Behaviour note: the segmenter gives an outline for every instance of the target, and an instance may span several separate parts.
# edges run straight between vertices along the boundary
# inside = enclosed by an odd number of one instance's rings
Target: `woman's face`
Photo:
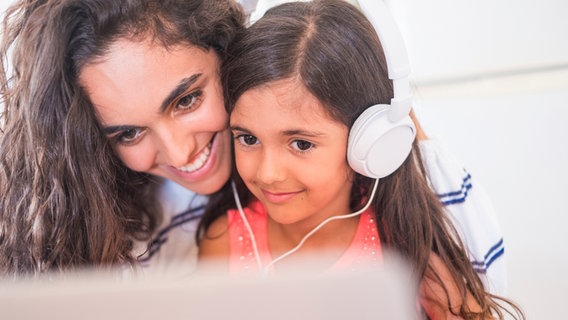
[[[133,42],[126,40],[119,40],[111,46],[107,55],[83,68],[80,74],[80,80],[93,104],[106,135],[111,140],[118,155],[127,167],[136,171],[144,172],[172,180],[192,191],[203,194],[209,194],[218,190],[228,180],[231,166],[230,133],[227,128],[228,117],[224,108],[219,73],[219,61],[214,51],[188,46],[174,46],[167,50],[158,45],[146,42]]]

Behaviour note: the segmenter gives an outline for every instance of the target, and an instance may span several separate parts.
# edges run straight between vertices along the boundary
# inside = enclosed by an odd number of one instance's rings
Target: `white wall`
[[[516,79],[506,78],[472,82],[453,87],[449,85],[432,88],[418,87],[419,114],[428,131],[442,138],[473,175],[476,182],[481,183],[493,200],[504,234],[509,285],[508,294],[518,301],[526,311],[530,319],[560,319],[560,306],[568,288],[568,278],[564,273],[568,268],[568,248],[565,244],[566,230],[568,226],[568,203],[564,200],[568,178],[568,146],[568,128],[566,124],[568,117],[568,70],[560,72],[520,76]],[[552,82],[549,87],[531,90],[530,81]],[[506,90],[514,80],[525,81],[525,85],[519,84],[518,92],[513,93]],[[559,89],[557,81],[562,81],[565,87]],[[482,92],[485,86],[490,86],[490,92]],[[464,92],[463,87],[470,87],[471,92]]]
[[[453,0],[391,0],[388,1],[405,34],[413,67],[413,77],[418,82],[428,82],[522,71],[543,68],[568,67],[568,43],[562,35],[568,30],[568,2],[563,0],[479,0],[475,1]]]
[[[12,1],[3,0],[1,1],[0,2],[0,12],[4,13],[5,11],[12,2]]]
[[[568,287],[568,278],[564,273],[568,268],[568,246],[564,244],[568,219],[568,203],[564,201],[568,176],[568,44],[565,34],[568,30],[568,2],[561,0],[479,0],[475,1],[437,0],[391,0],[390,4],[405,34],[410,54],[416,91],[417,112],[428,132],[441,137],[492,198],[504,232],[510,297],[518,301],[527,313],[528,319],[565,319],[560,307]]]

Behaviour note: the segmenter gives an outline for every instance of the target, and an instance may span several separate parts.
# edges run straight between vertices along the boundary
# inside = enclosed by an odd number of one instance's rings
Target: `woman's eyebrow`
[[[160,113],[165,112],[170,104],[180,95],[184,93],[187,89],[199,79],[203,74],[199,73],[187,78],[183,78],[179,83],[170,93],[163,101],[160,108]]]
[[[105,135],[110,135],[114,134],[118,132],[130,130],[135,129],[139,128],[138,127],[125,125],[122,125],[118,126],[111,126],[105,127],[104,126],[103,131]]]

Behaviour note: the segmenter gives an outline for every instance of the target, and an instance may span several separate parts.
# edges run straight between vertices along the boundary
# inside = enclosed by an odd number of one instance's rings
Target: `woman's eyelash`
[[[179,98],[176,102],[175,104],[175,108],[178,109],[188,110],[192,108],[200,99],[202,95],[202,90],[196,90]]]
[[[132,128],[130,129],[126,129],[118,132],[108,137],[113,145],[117,145],[126,146],[131,145],[136,143],[140,137],[144,134],[144,130],[140,128]]]

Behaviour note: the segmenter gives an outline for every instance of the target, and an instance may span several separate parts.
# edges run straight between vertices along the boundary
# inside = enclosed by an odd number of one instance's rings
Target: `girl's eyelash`
[[[243,142],[243,139],[246,137],[250,137],[254,139],[255,139],[256,142],[258,142],[258,138],[250,134],[240,133],[242,134],[233,134],[234,138],[233,139],[240,145],[244,147],[250,147],[255,146]]]
[[[310,141],[302,139],[293,139],[289,144],[293,152],[294,152],[300,155],[304,155],[311,152],[316,148],[316,144]],[[233,133],[233,139],[242,147],[247,148],[254,147],[258,143],[258,139],[253,135],[246,133]],[[305,150],[301,150],[297,145],[300,141],[300,143],[305,143],[309,144],[309,148]],[[252,144],[246,143],[242,140],[247,137],[249,137],[255,140],[256,143]]]
[[[292,147],[293,151],[299,154],[306,154],[312,152],[316,148],[316,144],[312,142],[306,140],[300,139],[294,139],[293,141],[292,139],[291,145],[297,144],[299,142],[307,143],[310,145],[308,149],[304,150],[301,150],[293,146]]]

